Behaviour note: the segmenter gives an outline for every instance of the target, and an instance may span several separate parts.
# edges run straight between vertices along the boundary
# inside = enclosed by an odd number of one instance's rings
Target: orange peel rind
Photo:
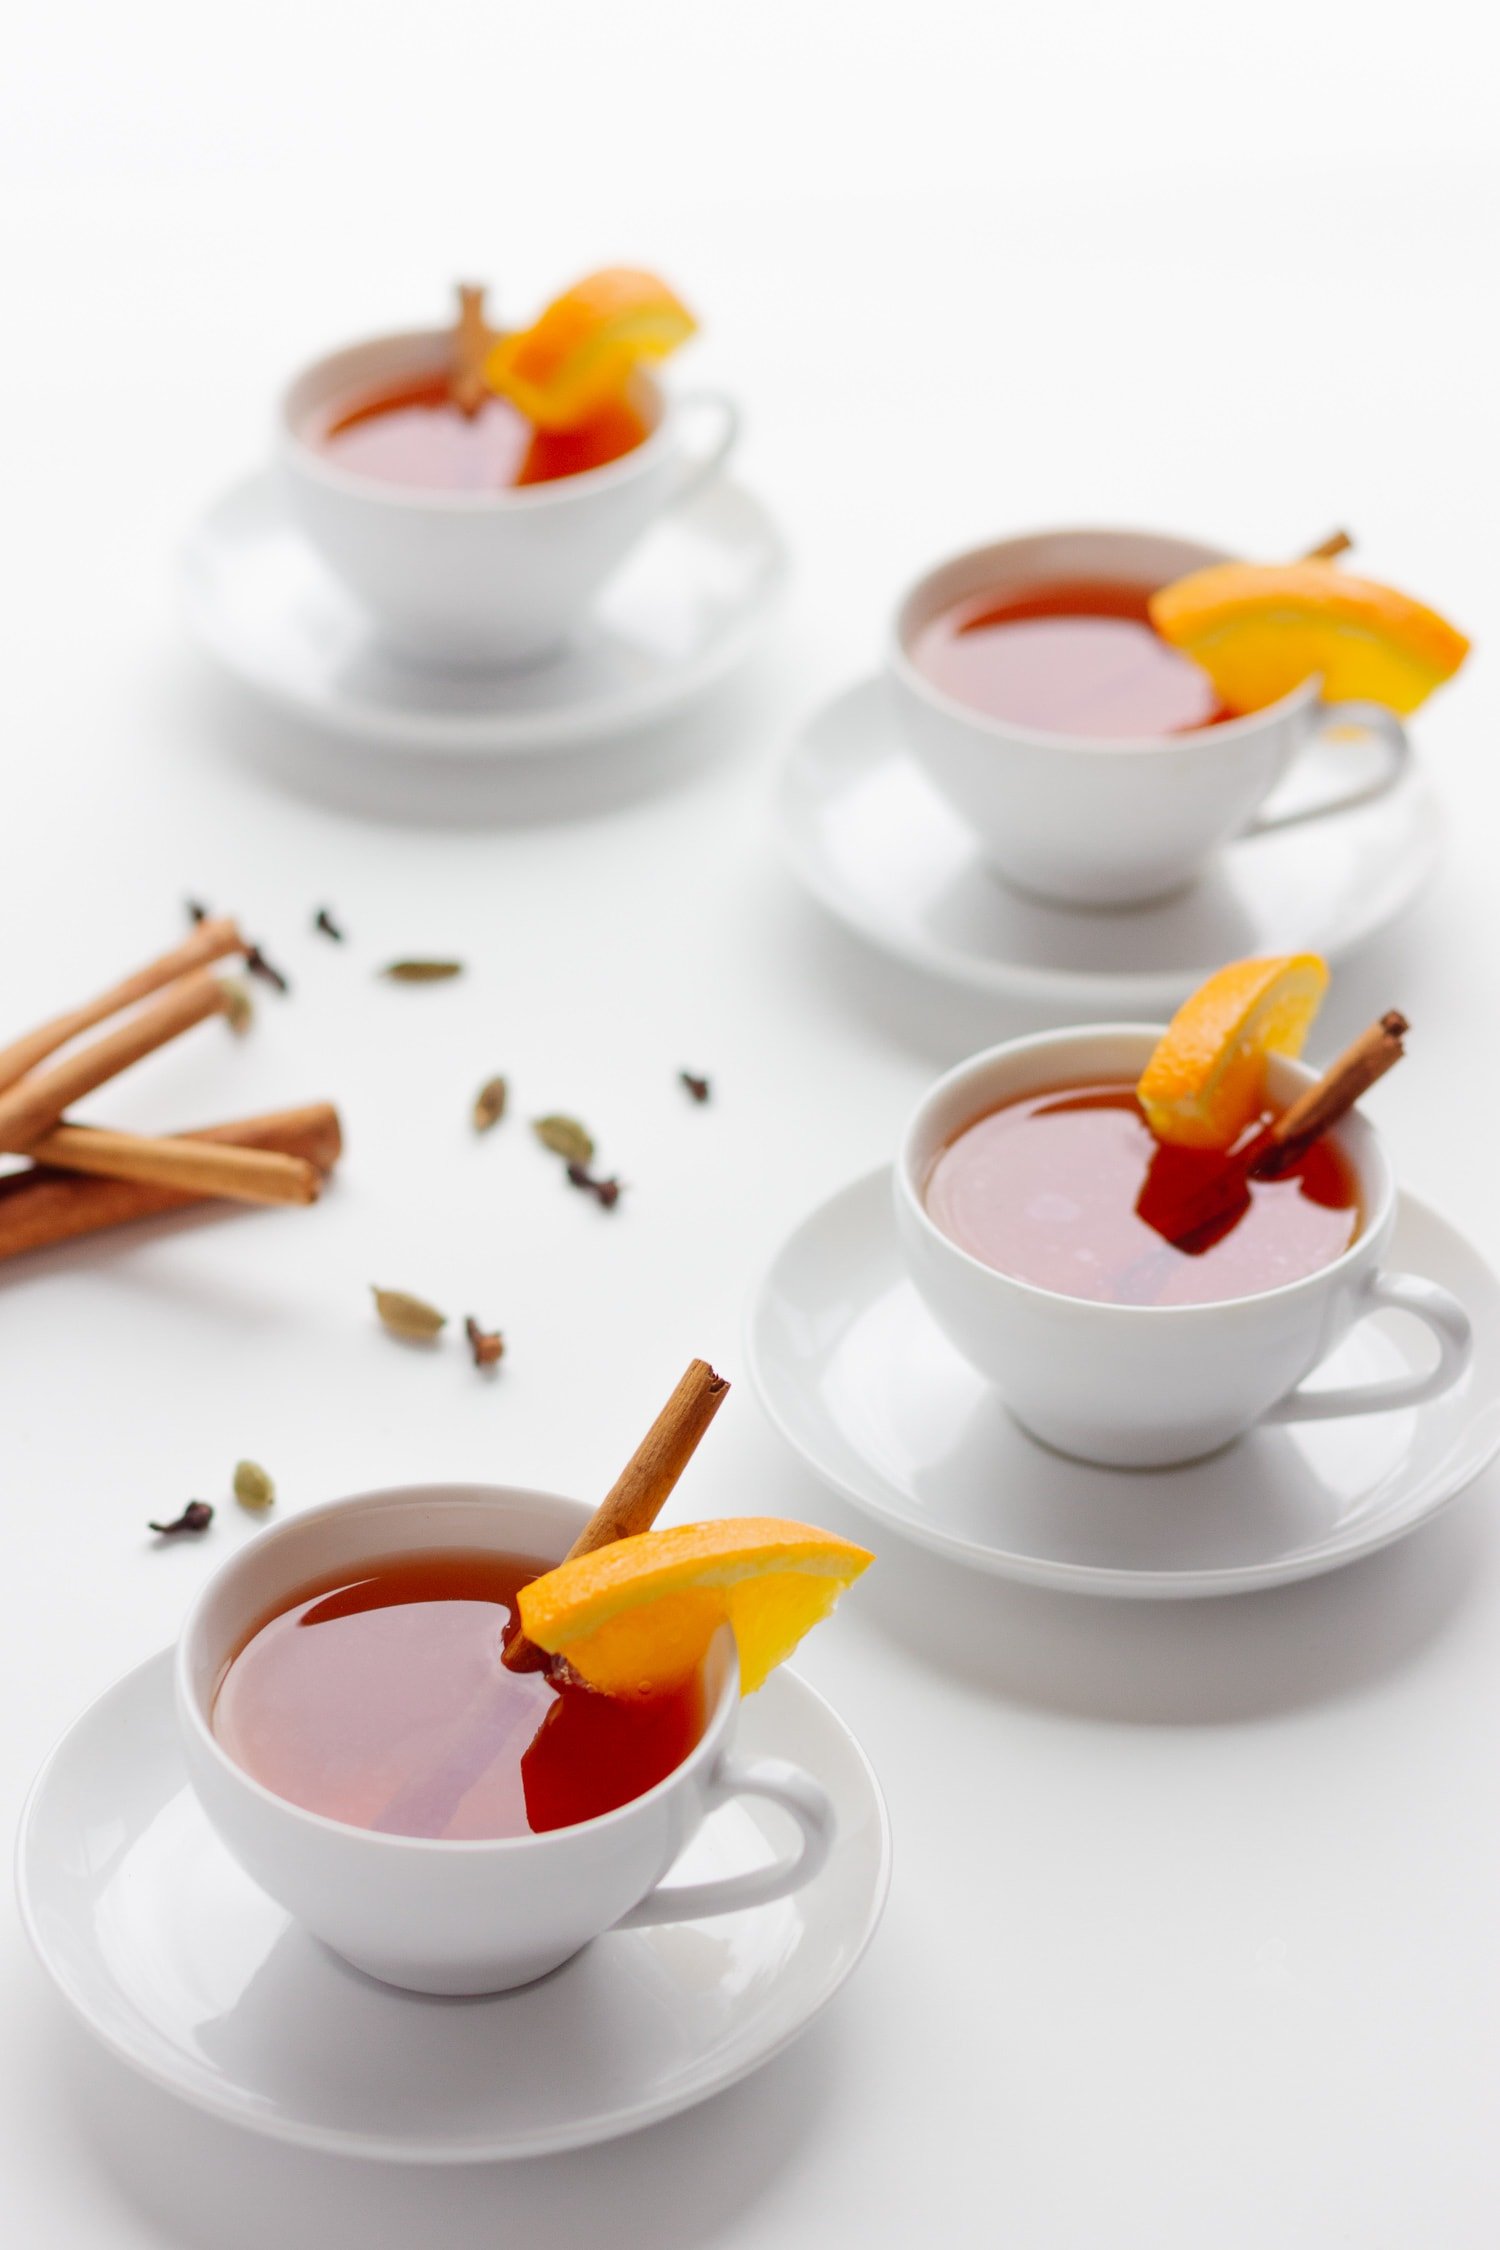
[[[1215,973],[1178,1010],[1149,1059],[1136,1091],[1151,1132],[1164,1144],[1204,1150],[1228,1150],[1263,1109],[1269,1056],[1299,1054],[1328,984],[1328,968],[1319,956],[1305,954],[1234,961]]]
[[[1318,678],[1326,701],[1369,701],[1407,715],[1456,672],[1470,650],[1467,638],[1436,612],[1394,589],[1347,574],[1330,561],[1306,560],[1282,566],[1232,562],[1210,566],[1156,591],[1148,607],[1155,631],[1208,672],[1222,701],[1236,713],[1265,709],[1311,678]]]
[[[586,1683],[609,1694],[638,1697],[663,1692],[695,1671],[722,1624],[732,1625],[738,1643],[742,1693],[752,1693],[873,1560],[869,1551],[813,1527],[780,1519],[742,1518],[656,1529],[619,1540],[558,1566],[520,1590],[521,1629],[538,1647],[563,1657]]]
[[[660,277],[637,269],[613,266],[590,274],[552,301],[531,328],[500,337],[486,356],[483,373],[488,388],[509,398],[539,430],[556,431],[579,428],[623,396],[639,364],[664,359],[697,332],[695,317]]]

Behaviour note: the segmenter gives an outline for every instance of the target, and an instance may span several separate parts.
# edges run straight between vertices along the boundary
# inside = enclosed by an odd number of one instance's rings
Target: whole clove
[[[711,1098],[711,1083],[707,1077],[697,1075],[683,1069],[679,1074],[680,1080],[694,1102],[701,1105],[709,1102]]]
[[[499,1362],[504,1352],[504,1341],[500,1332],[489,1332],[483,1329],[473,1315],[466,1317],[465,1330],[476,1368],[491,1366]]]
[[[200,1533],[207,1528],[212,1519],[214,1512],[212,1505],[200,1500],[193,1500],[188,1503],[178,1519],[168,1522],[151,1521],[147,1527],[159,1535],[168,1536],[183,1532]]]
[[[209,918],[209,909],[201,902],[193,898],[189,898],[184,901],[185,909],[190,920],[195,926]]]
[[[280,993],[286,996],[291,990],[290,982],[283,972],[270,961],[259,943],[253,943],[246,949],[245,964],[248,972],[262,979]]]
[[[324,905],[318,909],[313,920],[314,929],[336,943],[345,943],[345,932],[335,921],[329,909]]]
[[[622,1183],[615,1177],[601,1178],[592,1174],[584,1163],[570,1160],[566,1168],[567,1178],[574,1187],[592,1195],[604,1209],[611,1208],[617,1203],[622,1192]]]

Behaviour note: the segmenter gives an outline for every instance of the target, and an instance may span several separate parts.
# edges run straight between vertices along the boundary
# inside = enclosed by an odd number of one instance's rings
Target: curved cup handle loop
[[[720,1764],[710,1786],[709,1811],[743,1794],[758,1797],[783,1807],[801,1831],[800,1848],[792,1858],[772,1866],[692,1885],[658,1885],[613,1926],[618,1929],[640,1928],[722,1915],[768,1904],[804,1886],[818,1874],[829,1856],[836,1828],[835,1808],[823,1788],[802,1770],[783,1760],[767,1758],[744,1763],[728,1756]]]
[[[677,485],[670,500],[673,507],[682,506],[715,478],[726,462],[739,437],[741,426],[740,410],[726,394],[709,388],[683,393],[676,401],[675,412],[686,424],[690,418],[703,417],[709,420],[710,436],[701,451],[685,444]]]
[[[1384,767],[1371,778],[1333,791],[1315,801],[1280,813],[1260,813],[1240,833],[1249,837],[1317,820],[1372,802],[1388,793],[1402,776],[1411,754],[1410,739],[1400,719],[1389,709],[1373,703],[1351,701],[1320,706],[1317,732],[1324,736],[1335,728],[1353,726],[1376,739],[1384,754]]]
[[[1442,1394],[1461,1378],[1472,1357],[1472,1327],[1465,1309],[1444,1287],[1419,1276],[1376,1272],[1365,1281],[1359,1319],[1386,1308],[1409,1313],[1427,1326],[1438,1344],[1438,1362],[1429,1372],[1388,1377],[1365,1384],[1311,1391],[1298,1388],[1272,1408],[1264,1420],[1274,1423],[1311,1421],[1418,1406]]]

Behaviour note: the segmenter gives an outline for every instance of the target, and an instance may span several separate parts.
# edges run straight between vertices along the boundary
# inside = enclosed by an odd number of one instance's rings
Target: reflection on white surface
[[[120,2053],[178,2091],[242,2122],[375,2154],[483,2155],[584,2142],[702,2098],[775,2050],[821,2006],[863,1950],[884,1900],[884,1821],[864,1761],[836,1718],[794,1679],[780,1673],[742,1710],[741,1744],[805,1764],[833,1795],[841,1826],[831,1863],[806,1891],[750,1913],[603,1937],[553,1975],[522,1991],[468,2001],[404,1994],[357,1973],[303,1932],[243,1874],[208,1826],[182,1776],[172,1719],[169,1657],[133,1673],[83,1717],[63,1746],[35,1805],[23,1847],[23,1892],[42,1956],[83,2015]],[[716,1811],[674,1869],[672,1880],[697,1881],[770,1864],[788,1848],[784,1814],[747,1798]],[[115,1847],[81,1880],[77,1840],[108,1821]]]
[[[1168,1471],[1116,1472],[1072,1460],[1033,1442],[934,1325],[901,1268],[890,1211],[889,1174],[883,1170],[833,1198],[788,1241],[763,1288],[753,1317],[757,1374],[774,1416],[819,1472],[883,1518],[985,1566],[1072,1584],[1074,1571],[1136,1575],[1162,1593],[1197,1572],[1293,1574],[1408,1528],[1480,1470],[1500,1441],[1500,1284],[1443,1222],[1405,1200],[1388,1263],[1442,1279],[1464,1302],[1476,1325],[1476,1361],[1458,1386],[1424,1408],[1257,1431],[1209,1460]],[[1357,1326],[1316,1373],[1315,1384],[1360,1383],[1429,1365],[1432,1344],[1415,1321],[1384,1314]]]

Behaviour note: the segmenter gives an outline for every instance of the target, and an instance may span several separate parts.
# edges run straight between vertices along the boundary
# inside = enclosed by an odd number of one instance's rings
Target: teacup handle
[[[1283,813],[1258,813],[1240,833],[1246,838],[1315,820],[1371,802],[1391,791],[1404,771],[1412,750],[1409,737],[1399,718],[1389,708],[1369,702],[1349,702],[1322,705],[1319,712],[1318,734],[1323,734],[1338,726],[1356,726],[1376,738],[1386,755],[1383,769],[1372,778]]]
[[[1308,1391],[1299,1387],[1273,1407],[1264,1419],[1276,1423],[1318,1420],[1390,1410],[1422,1404],[1440,1395],[1458,1381],[1471,1362],[1473,1337],[1470,1319],[1460,1302],[1444,1287],[1420,1276],[1375,1272],[1366,1278],[1358,1319],[1386,1308],[1410,1313],[1428,1327],[1438,1344],[1438,1364],[1429,1372],[1388,1377],[1366,1384]]]
[[[785,1809],[801,1831],[800,1849],[789,1859],[761,1869],[691,1885],[659,1884],[613,1926],[618,1929],[640,1928],[722,1915],[768,1904],[802,1887],[819,1873],[829,1856],[836,1828],[836,1814],[827,1793],[813,1778],[791,1763],[769,1757],[745,1763],[728,1756],[722,1760],[709,1786],[709,1811],[743,1794],[762,1798]]]
[[[712,433],[705,448],[696,451],[685,446],[676,487],[669,502],[674,507],[682,505],[716,477],[738,440],[741,426],[740,410],[727,395],[717,390],[703,389],[682,394],[676,402],[675,413],[685,421],[691,416],[708,416]]]

